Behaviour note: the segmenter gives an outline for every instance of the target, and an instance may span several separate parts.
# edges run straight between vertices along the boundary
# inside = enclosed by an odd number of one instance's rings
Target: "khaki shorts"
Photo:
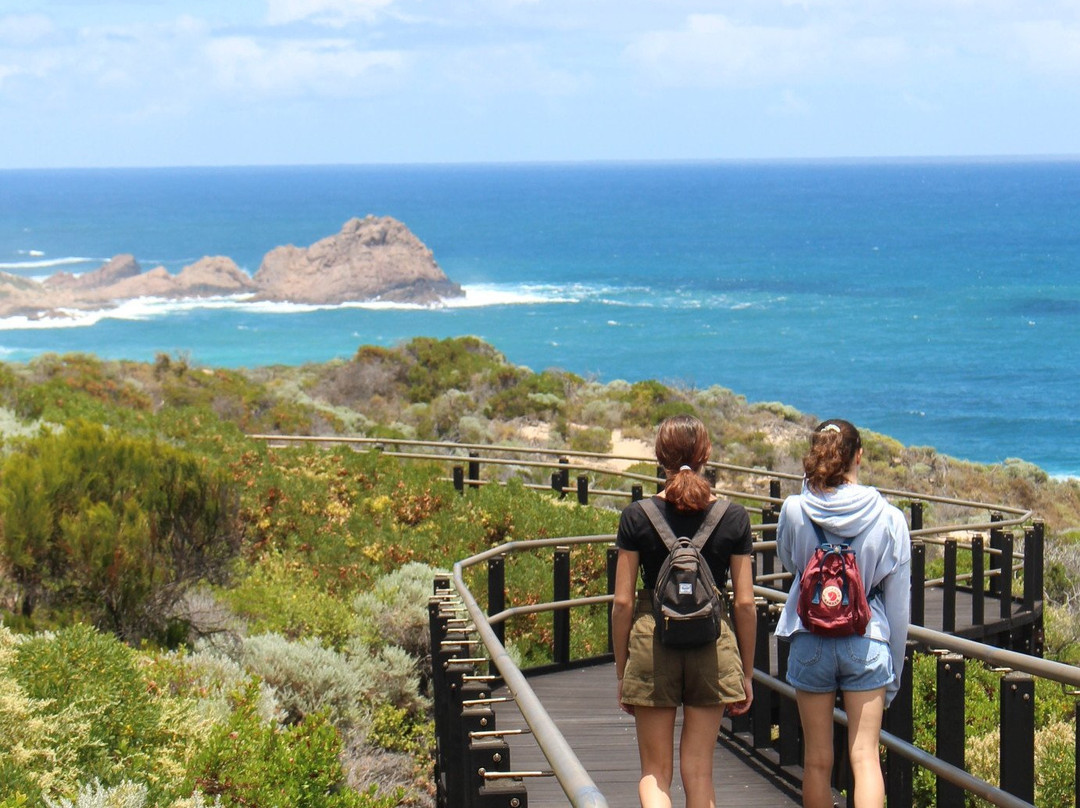
[[[745,699],[741,660],[732,624],[725,612],[720,635],[716,643],[688,649],[677,649],[662,645],[655,635],[655,619],[652,612],[652,590],[643,590],[638,593],[629,641],[629,654],[622,685],[622,700],[625,704],[651,707],[708,706],[738,702]]]

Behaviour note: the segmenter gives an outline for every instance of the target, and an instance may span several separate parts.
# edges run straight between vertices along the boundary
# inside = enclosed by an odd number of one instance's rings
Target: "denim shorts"
[[[845,637],[825,637],[801,631],[791,637],[786,678],[789,684],[798,690],[817,693],[824,693],[836,691],[867,691],[885,687],[894,680],[893,662],[889,645],[882,641],[856,635]]]

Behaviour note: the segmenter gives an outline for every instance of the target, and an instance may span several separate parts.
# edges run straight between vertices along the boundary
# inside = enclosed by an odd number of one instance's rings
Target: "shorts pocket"
[[[793,636],[790,653],[800,665],[814,665],[821,659],[823,646],[823,637],[804,632],[800,632]]]

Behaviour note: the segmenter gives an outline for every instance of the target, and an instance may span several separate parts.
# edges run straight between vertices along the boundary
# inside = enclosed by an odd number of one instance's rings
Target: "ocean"
[[[46,352],[82,352],[151,362],[161,352],[213,367],[292,365],[350,357],[360,345],[391,345],[415,336],[478,335],[515,363],[539,370],[555,366],[599,381],[652,379],[690,387],[724,386],[752,401],[778,401],[821,417],[847,417],[856,425],[959,458],[988,464],[1019,457],[1057,476],[1080,476],[1080,160],[913,160],[361,166],[0,171],[0,271],[31,277],[92,270],[117,253],[133,253],[145,271],[161,264],[173,272],[205,255],[226,255],[253,274],[265,253],[283,243],[304,246],[337,232],[348,218],[370,214],[399,218],[429,246],[446,274],[466,290],[465,299],[435,308],[381,305],[316,306],[249,304],[233,299],[172,303],[142,300],[64,321],[0,320],[0,359],[19,363]]]

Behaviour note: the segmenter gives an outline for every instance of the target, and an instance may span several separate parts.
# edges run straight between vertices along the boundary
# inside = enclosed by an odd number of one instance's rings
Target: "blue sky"
[[[0,168],[34,167],[873,157],[1080,154],[1080,2],[1074,0],[425,0],[0,0]]]

